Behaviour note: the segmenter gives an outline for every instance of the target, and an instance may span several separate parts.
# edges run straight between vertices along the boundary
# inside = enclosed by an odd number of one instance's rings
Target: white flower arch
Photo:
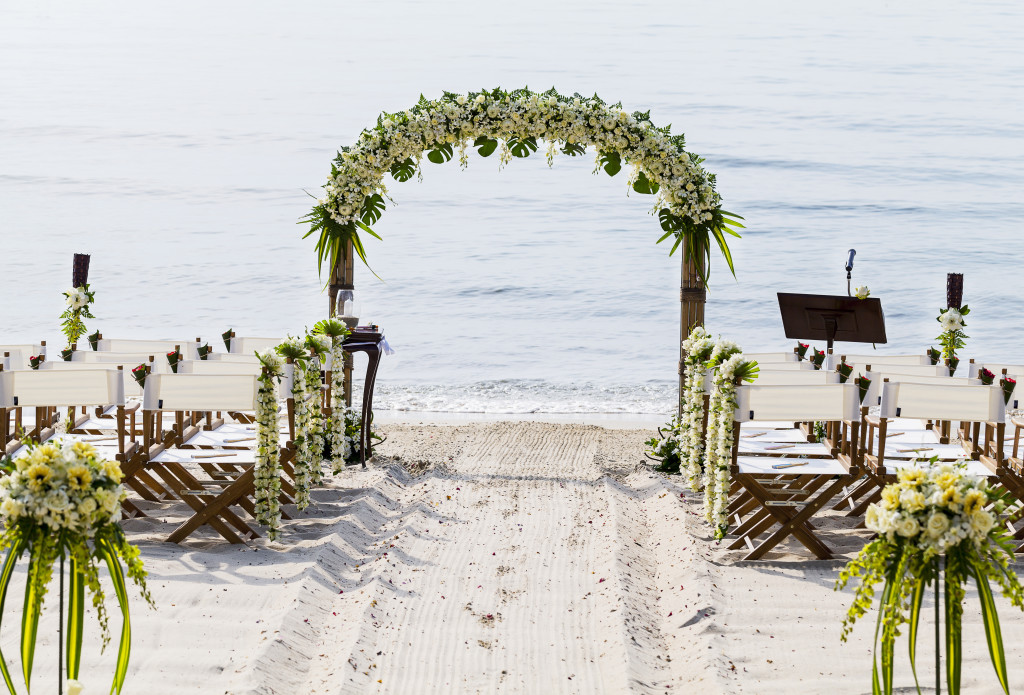
[[[658,241],[675,238],[670,255],[682,244],[687,257],[706,261],[698,265],[706,283],[712,238],[717,243],[729,267],[735,272],[725,234],[737,236],[741,217],[723,210],[713,175],[701,168],[702,158],[684,149],[684,137],[670,134],[670,127],[656,128],[646,112],[626,113],[619,104],[608,104],[598,97],[562,96],[553,89],[540,94],[524,88],[508,92],[499,88],[465,94],[445,93],[440,99],[428,100],[421,95],[419,102],[407,111],[381,114],[374,127],[364,130],[353,147],[343,147],[334,160],[323,198],[301,222],[311,225],[307,236],[319,234],[316,248],[321,269],[337,264],[349,240],[362,261],[367,262],[359,231],[379,237],[372,227],[381,217],[390,198],[384,181],[387,174],[400,183],[422,175],[422,158],[440,165],[457,157],[463,169],[468,166],[468,147],[474,147],[483,158],[498,152],[501,165],[537,152],[543,141],[549,166],[557,154],[582,156],[590,146],[597,150],[596,174],[602,169],[612,177],[625,165],[632,167],[627,183],[631,190],[656,197],[651,214],[657,214],[663,234]]]

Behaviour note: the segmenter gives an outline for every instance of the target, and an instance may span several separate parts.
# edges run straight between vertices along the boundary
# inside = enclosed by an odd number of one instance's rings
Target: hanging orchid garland
[[[595,173],[602,169],[612,177],[625,165],[633,165],[626,189],[656,196],[652,212],[657,214],[664,233],[659,242],[675,236],[671,254],[684,242],[688,258],[709,260],[713,237],[732,271],[734,267],[725,235],[739,236],[740,217],[722,209],[720,196],[715,189],[715,176],[701,168],[702,158],[685,150],[684,137],[653,125],[648,112],[627,113],[620,104],[608,104],[598,97],[565,96],[552,89],[540,94],[523,88],[510,92],[499,89],[464,94],[447,93],[433,101],[421,96],[418,103],[406,111],[380,114],[374,127],[364,130],[353,147],[342,147],[334,161],[323,197],[300,223],[311,225],[307,235],[318,234],[317,250],[320,266],[334,267],[346,242],[351,241],[355,252],[366,261],[358,230],[379,238],[371,226],[382,217],[388,192],[383,179],[388,174],[401,183],[422,174],[422,156],[439,165],[452,160],[457,149],[461,167],[468,167],[467,147],[473,147],[484,158],[498,151],[501,165],[533,154],[543,139],[549,166],[557,153],[578,157],[592,146],[597,152]],[[697,265],[706,278],[707,262]]]
[[[681,435],[681,461],[680,470],[686,476],[689,487],[694,491],[699,490],[704,454],[703,428],[704,410],[704,385],[707,362],[715,343],[701,326],[696,326],[682,346],[685,352],[684,362],[686,375],[683,393]]]
[[[734,444],[734,417],[736,405],[736,384],[740,381],[753,381],[758,372],[757,363],[745,360],[738,346],[731,341],[720,339],[713,349],[709,364],[716,366],[713,392],[710,400],[707,448],[707,460],[704,473],[705,495],[705,519],[712,525],[714,537],[720,540],[728,531],[728,504],[730,489],[731,452]]]
[[[269,351],[256,354],[263,367],[259,380],[256,405],[257,442],[255,464],[255,510],[257,522],[266,527],[270,540],[277,540],[281,519],[279,498],[281,483],[278,407],[275,383],[283,374],[283,363],[276,353]]]
[[[312,361],[306,371],[306,384],[307,392],[315,395],[309,412],[309,425],[310,451],[313,464],[312,469],[312,482],[319,485],[323,479],[322,465],[324,450],[324,425],[322,407],[322,385],[321,374],[322,360],[330,351],[331,343],[329,339],[321,335],[308,334],[305,339],[305,345],[309,352]]]
[[[312,405],[308,400],[306,371],[308,354],[302,341],[296,338],[289,337],[276,348],[277,353],[287,359],[291,360],[292,366],[291,394],[295,430],[293,442],[295,450],[294,463],[295,504],[300,511],[306,508],[310,501],[310,490],[314,465],[310,427]]]
[[[343,344],[350,331],[344,323],[336,319],[329,319],[317,323],[314,329],[315,333],[327,336],[331,341],[330,349],[331,363],[330,385],[331,391],[329,434],[331,446],[331,456],[332,472],[336,474],[342,471],[351,452],[350,440],[346,436],[346,406],[344,394],[344,355]]]

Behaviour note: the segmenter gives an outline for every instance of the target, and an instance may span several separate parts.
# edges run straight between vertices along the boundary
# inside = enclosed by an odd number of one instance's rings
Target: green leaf
[[[495,139],[489,138],[485,136],[479,136],[474,142],[474,147],[478,148],[478,153],[483,157],[488,157],[495,151],[498,145],[498,141]]]
[[[674,232],[680,230],[682,227],[681,219],[677,216],[673,214],[669,208],[662,208],[659,212],[659,219],[662,229],[667,232]],[[663,236],[658,243],[659,243],[667,237]]]
[[[607,152],[601,152],[599,158],[599,165],[603,167],[606,172],[609,176],[615,176],[621,169],[621,155],[616,151],[609,151]]]
[[[945,630],[947,689],[949,695],[959,695],[961,680],[962,644],[962,609],[958,595],[961,582],[958,571],[954,568],[951,572],[950,561],[952,556],[947,556],[947,564],[945,574],[945,589],[944,593],[945,613]]]
[[[390,167],[390,172],[393,178],[400,182],[405,182],[409,180],[415,175],[416,167],[415,163],[410,157],[403,161],[395,164]]]
[[[24,550],[26,545],[25,539],[19,534],[7,554],[0,575],[0,619],[2,621],[3,609],[10,580],[17,562]],[[2,652],[0,650],[0,671],[9,690],[12,695],[16,692],[13,685],[12,679]]]
[[[640,171],[637,179],[633,186],[633,190],[642,194],[656,194],[660,188],[659,184],[651,182],[643,171]]]
[[[78,679],[80,670],[84,628],[85,584],[85,576],[78,568],[76,561],[72,556],[70,563],[68,615],[67,619],[66,642],[66,666],[68,679]]]
[[[378,193],[374,193],[365,197],[360,212],[360,219],[367,225],[376,223],[382,215],[385,208],[384,198]]]
[[[730,249],[729,249],[724,236],[719,228],[716,227],[711,231],[720,249],[722,254],[726,260],[729,268],[734,277],[736,276],[735,269]]]
[[[914,587],[910,605],[908,641],[909,660],[916,686],[919,692],[920,688],[916,671],[916,651],[919,622],[922,606],[924,594],[927,588],[927,583],[922,580],[918,580]]]
[[[21,633],[21,654],[23,675],[28,691],[30,686],[41,606],[42,597],[36,587],[39,582],[39,575],[43,572],[42,561],[36,558],[31,558],[28,572],[26,574],[26,584],[24,597]]]
[[[379,240],[382,238],[370,227],[366,224],[358,220],[356,223],[357,226]]]
[[[585,154],[586,148],[578,143],[566,143],[560,150],[565,154],[571,156],[576,156]]]
[[[512,155],[518,158],[523,158],[528,157],[531,153],[536,151],[538,147],[536,139],[532,136],[523,138],[517,136],[513,136],[507,139],[507,144]]]
[[[112,688],[112,692],[121,692],[127,672],[131,645],[131,631],[127,591],[122,568],[116,550],[108,539],[97,539],[97,550],[106,562],[123,617],[122,630],[119,646]]]
[[[451,143],[445,143],[427,152],[427,156],[428,160],[437,164],[444,164],[452,159],[454,152],[453,147]]]
[[[975,563],[971,563],[970,570],[974,577],[978,589],[983,621],[985,629],[986,640],[992,663],[998,679],[1005,693],[1009,693],[1005,654],[1000,625],[992,591],[983,569],[979,568]]]

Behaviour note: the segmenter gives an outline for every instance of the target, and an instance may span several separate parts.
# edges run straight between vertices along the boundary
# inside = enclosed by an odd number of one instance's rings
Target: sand
[[[153,518],[127,521],[127,533],[142,549],[158,611],[134,600],[132,661],[126,693],[663,693],[870,693],[871,619],[858,627],[847,645],[839,641],[840,624],[851,596],[831,589],[842,561],[813,561],[796,545],[785,546],[761,562],[748,563],[709,540],[696,496],[683,490],[680,478],[653,473],[640,453],[649,430],[612,429],[576,424],[501,422],[451,425],[392,424],[382,427],[387,438],[367,470],[350,469],[313,494],[315,505],[287,523],[281,540],[233,547],[207,534],[179,546],[161,542],[182,514],[176,507],[152,508]],[[1000,692],[988,662],[972,591],[966,610],[964,692]],[[1001,611],[1012,685],[1024,686],[1024,617],[1002,603]],[[82,678],[88,695],[108,691],[113,652],[99,656],[95,628],[90,623]],[[56,692],[50,672],[55,661],[53,601],[40,629],[34,691]],[[8,603],[2,645],[18,683],[17,634],[23,573],[18,573]],[[848,520],[825,519],[823,539],[850,555],[864,542]],[[933,684],[929,604],[921,641],[922,679]],[[897,652],[900,693],[914,690],[902,644]]]

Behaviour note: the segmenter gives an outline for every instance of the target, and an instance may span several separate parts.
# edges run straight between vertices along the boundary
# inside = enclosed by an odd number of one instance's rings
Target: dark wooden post
[[[959,309],[962,305],[963,295],[963,274],[957,273],[947,273],[947,308],[955,308]]]
[[[330,304],[329,309],[329,317],[337,316],[338,295],[342,291],[354,291],[354,251],[351,239],[343,243],[341,255],[332,268],[328,290]],[[346,405],[351,406],[352,402],[352,377],[353,367],[352,356],[346,352],[344,359],[344,395]]]
[[[677,417],[681,417],[682,397],[685,387],[685,351],[682,347],[682,343],[688,336],[695,326],[704,324],[705,318],[706,291],[702,277],[704,266],[704,257],[700,255],[691,258],[684,249],[681,267],[681,276],[680,299],[681,306],[680,319],[680,354],[678,368],[679,381],[677,399]]]

